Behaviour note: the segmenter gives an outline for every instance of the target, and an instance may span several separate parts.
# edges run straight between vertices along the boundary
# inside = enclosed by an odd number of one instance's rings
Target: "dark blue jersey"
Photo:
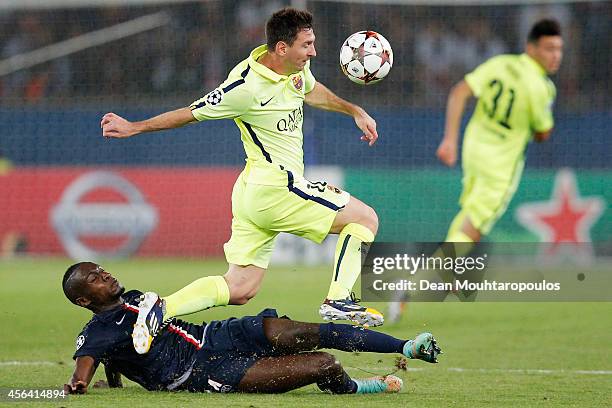
[[[148,353],[141,355],[136,353],[132,340],[132,332],[138,313],[137,303],[142,292],[133,289],[123,295],[124,303],[120,307],[94,315],[77,338],[74,358],[81,356],[91,356],[95,361],[96,365],[100,363],[118,372],[149,390],[174,389],[188,377],[196,360],[197,353],[202,347],[206,324],[197,325],[174,319],[156,337]]]

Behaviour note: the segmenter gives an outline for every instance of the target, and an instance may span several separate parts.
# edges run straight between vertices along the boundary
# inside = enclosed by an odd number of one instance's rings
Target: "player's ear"
[[[278,55],[282,56],[286,55],[288,46],[288,44],[283,41],[278,41],[275,47],[275,51]]]
[[[91,300],[88,299],[84,297],[79,297],[75,299],[75,303],[80,306],[86,308],[91,304]]]
[[[537,43],[532,41],[528,41],[526,44],[526,50],[528,54],[533,55],[535,52],[537,47]]]

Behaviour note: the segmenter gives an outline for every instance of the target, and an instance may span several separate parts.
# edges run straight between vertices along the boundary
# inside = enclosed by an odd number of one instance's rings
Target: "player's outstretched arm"
[[[368,115],[364,109],[341,98],[336,95],[326,87],[317,81],[312,91],[305,95],[305,103],[316,108],[343,113],[353,117],[358,128],[362,130],[365,134],[360,139],[368,142],[369,146],[372,146],[378,138],[376,127],[376,121]]]
[[[103,116],[100,124],[103,136],[109,138],[125,138],[142,133],[177,128],[196,121],[190,109],[186,107],[172,111],[167,112],[146,120],[137,122],[131,122],[118,115],[112,113],[108,113]]]
[[[72,377],[69,383],[64,385],[64,391],[68,394],[82,394],[86,393],[89,384],[95,372],[96,368],[95,362],[93,358],[89,356],[81,356],[76,358],[76,367]]]
[[[450,167],[455,166],[457,159],[457,151],[461,119],[462,118],[466,103],[473,94],[471,89],[465,80],[462,80],[452,88],[447,99],[446,116],[445,129],[444,136],[435,154],[441,162]]]

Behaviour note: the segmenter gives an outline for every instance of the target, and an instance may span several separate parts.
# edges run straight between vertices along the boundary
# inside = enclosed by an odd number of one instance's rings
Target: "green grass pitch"
[[[92,389],[86,396],[72,396],[66,401],[42,404],[40,406],[101,407],[169,406],[266,407],[287,406],[410,407],[561,407],[612,407],[612,303],[448,303],[411,303],[407,315],[399,324],[382,326],[381,330],[404,339],[424,330],[434,333],[445,353],[440,358],[440,364],[430,365],[420,361],[409,361],[408,371],[398,373],[404,380],[404,390],[398,395],[334,396],[320,393],[314,385],[283,395],[231,395],[149,392],[124,379],[125,388],[120,390]],[[0,388],[58,388],[70,378],[73,368],[72,356],[75,337],[90,316],[89,311],[70,305],[61,292],[61,276],[71,261],[62,259],[0,261]],[[328,268],[302,266],[273,267],[268,272],[261,291],[248,305],[219,308],[193,315],[187,319],[197,322],[255,313],[265,307],[273,307],[297,320],[318,321],[317,309],[327,289],[331,273]],[[138,259],[104,264],[128,289],[135,288],[168,294],[200,276],[225,273],[226,265],[221,261]],[[392,372],[395,355],[335,353],[352,376],[359,377],[371,376],[366,371],[381,374]],[[0,402],[3,406],[31,406],[31,402],[12,403]],[[101,368],[93,380],[105,378]]]

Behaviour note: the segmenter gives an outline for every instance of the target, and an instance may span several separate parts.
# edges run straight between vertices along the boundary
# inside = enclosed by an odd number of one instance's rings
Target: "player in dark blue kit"
[[[250,392],[271,393],[286,392],[315,382],[321,390],[336,393],[362,393],[395,392],[401,390],[402,380],[392,375],[352,380],[332,354],[312,351],[322,347],[348,351],[358,351],[402,354],[408,357],[435,363],[440,350],[431,334],[424,333],[411,340],[400,340],[385,334],[348,325],[329,323],[324,324],[304,323],[278,317],[274,309],[266,309],[258,315],[210,322],[199,325],[172,318],[162,323],[160,310],[164,300],[149,292],[145,295],[136,290],[126,292],[121,284],[100,266],[94,263],[82,262],[68,268],[62,282],[64,293],[72,303],[89,309],[95,314],[77,338],[75,355],[76,368],[70,382],[63,387],[70,393],[85,393],[99,363],[104,364],[109,387],[121,387],[121,374],[149,390],[185,390],[195,392]],[[145,299],[153,299],[155,306],[147,316],[147,326],[156,328],[154,339],[146,353],[140,354],[135,351],[132,336],[139,310]]]

